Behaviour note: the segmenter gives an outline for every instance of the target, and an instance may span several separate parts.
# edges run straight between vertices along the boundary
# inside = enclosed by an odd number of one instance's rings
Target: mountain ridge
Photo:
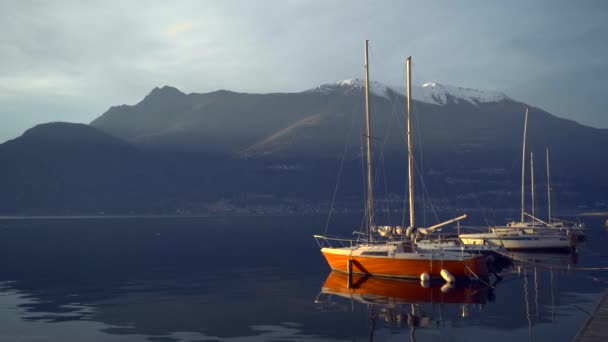
[[[205,93],[184,93],[173,87],[167,86],[156,88],[136,105],[113,107],[91,122],[92,126],[117,137],[143,147],[180,149],[184,148],[209,150],[230,155],[249,157],[299,153],[310,156],[322,151],[327,155],[336,154],[341,135],[353,119],[360,128],[363,115],[363,80],[351,79],[321,86],[296,93],[275,93],[261,94],[241,93],[222,90]],[[542,110],[517,101],[500,92],[488,92],[433,83],[413,88],[414,119],[420,122],[423,131],[427,130],[427,144],[434,145],[450,143],[462,144],[481,143],[513,147],[521,143],[513,137],[521,134],[521,122],[515,118],[527,108],[531,109],[531,120],[540,115],[543,122],[532,129],[543,128],[531,137],[531,143],[537,136],[546,145],[561,144],[559,137],[549,130],[544,130],[545,126],[576,131],[576,127],[583,127],[592,134],[605,134],[608,129],[594,128],[555,116]],[[399,142],[394,138],[400,134],[396,127],[404,127],[405,98],[399,89],[372,82],[373,126],[378,130],[393,130],[390,138],[379,136],[391,150]]]
[[[341,186],[336,198],[345,212],[359,209],[361,196],[361,142],[364,124],[364,95],[357,81],[322,92],[254,94],[222,90],[201,94],[186,94],[170,86],[156,88],[135,105],[114,106],[88,125],[53,123],[34,127],[19,137],[0,146],[0,213],[94,213],[98,211],[118,213],[209,213],[220,207],[251,214],[271,208],[274,213],[308,213],[321,211],[336,185],[336,175],[341,168]],[[528,150],[543,156],[546,146],[551,148],[553,183],[569,205],[600,203],[608,191],[607,161],[584,153],[608,145],[608,130],[588,127],[505,97],[491,102],[487,96],[480,101],[450,95],[449,91],[431,103],[414,100],[414,151],[419,175],[416,188],[422,188],[422,176],[426,189],[444,210],[462,210],[483,205],[503,209],[518,203],[521,151],[524,110],[529,107]],[[405,186],[405,101],[402,95],[389,90],[386,96],[371,95],[374,166],[378,170],[376,194],[399,199]],[[431,89],[444,87],[434,83]]]

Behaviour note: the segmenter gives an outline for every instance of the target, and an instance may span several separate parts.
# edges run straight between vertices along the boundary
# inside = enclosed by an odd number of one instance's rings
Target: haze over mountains
[[[0,212],[7,214],[123,213],[207,213],[211,211],[227,211],[243,213],[274,211],[288,213],[312,212],[327,209],[340,167],[342,171],[337,199],[344,208],[360,209],[362,173],[360,160],[364,113],[362,80],[354,79],[324,85],[299,93],[247,94],[221,90],[204,94],[186,94],[173,87],[156,88],[137,104],[112,107],[88,125],[58,123],[36,126],[18,138],[0,145],[1,180]],[[431,199],[448,211],[478,206],[517,207],[524,111],[527,106],[503,94],[430,83],[413,89],[415,147],[420,190],[423,182]],[[545,147],[550,147],[554,187],[565,207],[604,205],[608,181],[605,171],[608,162],[600,150],[608,145],[608,130],[589,127],[557,117],[537,108],[530,107],[527,144],[536,156],[538,191],[543,191]],[[405,188],[405,113],[403,89],[372,83],[372,127],[379,198],[401,199]]]

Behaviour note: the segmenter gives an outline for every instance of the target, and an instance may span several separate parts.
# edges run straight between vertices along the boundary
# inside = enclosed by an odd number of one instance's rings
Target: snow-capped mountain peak
[[[413,87],[413,99],[424,102],[444,105],[448,103],[450,99],[457,103],[461,100],[466,101],[474,105],[478,105],[479,103],[496,102],[509,98],[501,92],[485,91],[474,89],[448,85],[437,83],[426,83],[419,87]]]
[[[324,84],[318,87],[309,90],[309,92],[319,92],[324,94],[328,94],[340,89],[348,91],[358,91],[362,90],[365,86],[365,80],[357,78],[353,78],[332,83]],[[388,93],[390,88],[383,84],[375,81],[370,81],[370,93],[374,95],[386,98],[389,98]]]
[[[474,89],[442,84],[434,82],[430,82],[419,86],[412,86],[412,96],[413,100],[442,106],[451,103],[458,103],[461,101],[466,101],[476,106],[481,103],[496,102],[509,98],[506,95],[500,92],[478,90]],[[309,92],[317,92],[327,94],[340,90],[348,93],[354,91],[360,92],[365,86],[364,80],[354,78],[323,85],[309,90]],[[387,86],[379,82],[373,81],[370,84],[370,93],[379,97],[388,98],[393,93],[400,96],[404,96],[405,92],[405,87],[395,87]]]

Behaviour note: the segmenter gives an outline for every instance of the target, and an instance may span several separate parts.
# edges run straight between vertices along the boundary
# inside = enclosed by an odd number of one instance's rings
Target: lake
[[[232,218],[91,218],[69,219],[0,219],[0,341],[364,341],[372,339],[376,341],[514,341],[571,341],[608,284],[608,272],[600,270],[581,271],[576,268],[608,267],[608,234],[600,217],[584,219],[589,231],[587,240],[576,255],[521,255],[524,261],[503,272],[500,282],[493,278],[490,285],[474,284],[445,289],[436,284],[424,290],[418,283],[358,279],[360,286],[356,292],[348,288],[343,277],[331,273],[311,235],[324,232],[325,218],[297,217],[236,217]],[[361,224],[358,218],[339,217],[332,222],[332,233],[350,232]]]

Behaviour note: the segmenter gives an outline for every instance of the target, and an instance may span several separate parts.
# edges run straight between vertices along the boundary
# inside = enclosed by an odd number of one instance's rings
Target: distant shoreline
[[[167,218],[216,218],[239,217],[300,217],[325,216],[329,213],[287,213],[283,214],[279,213],[275,213],[271,214],[267,213],[244,213],[240,214],[228,213],[223,214],[135,214],[87,215],[0,215],[0,220],[26,220],[49,219],[144,219]],[[593,211],[589,212],[585,212],[567,216],[594,217],[608,217],[608,211]],[[332,216],[348,216],[357,215],[357,213],[333,213]],[[504,212],[510,212],[515,210],[508,208]]]
[[[158,214],[151,214],[149,215],[0,215],[0,220],[17,220],[21,219],[25,220],[30,219],[34,220],[37,219],[143,219],[150,218],[148,219],[159,218],[214,218],[237,217],[266,217],[271,216],[275,217],[296,216],[317,216],[312,214],[296,214],[298,215],[290,214],[275,214],[271,215],[267,214],[250,214],[236,215],[232,214],[228,215],[206,214],[190,215],[174,215],[168,214],[164,215]],[[339,215],[338,213],[333,215]]]
[[[25,219],[100,219],[105,218],[105,219],[128,218],[150,218],[173,217],[209,217],[207,216],[195,216],[173,215],[4,215],[0,216],[0,220]]]
[[[579,216],[608,216],[608,211],[603,211],[605,212],[585,212],[580,214]]]

